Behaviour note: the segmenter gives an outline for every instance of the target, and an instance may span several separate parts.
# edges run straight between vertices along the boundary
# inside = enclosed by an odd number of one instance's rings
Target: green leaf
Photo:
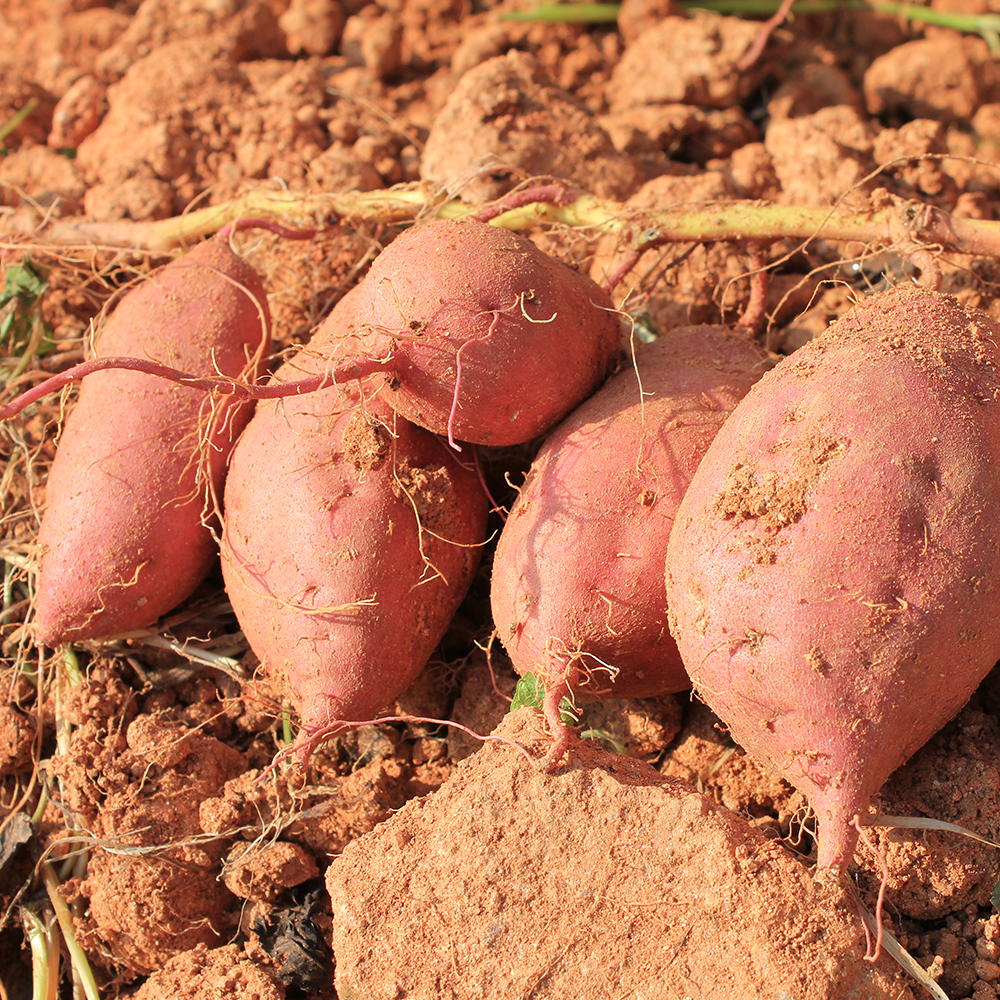
[[[613,747],[614,751],[620,756],[627,756],[624,744],[617,739],[609,732],[605,730],[593,729],[587,729],[580,733],[582,739],[588,739],[604,741]]]
[[[12,356],[20,355],[30,347],[35,339],[33,355],[42,356],[53,348],[52,331],[36,314],[40,300],[49,287],[47,272],[25,255],[23,262],[10,268],[7,272],[4,290],[0,295],[0,343]],[[40,323],[41,330],[35,327]]]
[[[663,333],[647,311],[643,311],[632,316],[636,336],[641,343],[647,344],[655,342]]]
[[[511,712],[523,707],[542,707],[545,694],[545,688],[533,674],[527,673],[519,680],[512,699],[511,706]],[[563,722],[573,726],[577,721],[577,717],[572,705],[567,698],[563,698],[560,703],[560,714]]]
[[[533,674],[527,673],[519,680],[512,699],[511,706],[511,712],[524,707],[541,707],[543,701],[545,690]]]
[[[32,262],[30,256],[26,255],[21,264],[10,268],[7,273],[4,291],[0,299],[0,305],[15,297],[29,297],[33,301],[48,289],[48,276],[45,270]]]

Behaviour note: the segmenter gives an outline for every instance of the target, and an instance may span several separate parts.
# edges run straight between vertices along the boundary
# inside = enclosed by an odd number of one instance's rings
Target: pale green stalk
[[[75,651],[71,644],[66,643],[60,647],[63,665],[70,683],[75,686],[83,682],[84,679],[79,667],[79,660]]]
[[[36,824],[41,822],[46,808],[49,802],[48,786],[47,783],[43,783],[41,789],[39,797],[39,801],[31,817],[31,821]]]
[[[966,33],[978,33],[986,40],[995,58],[1000,58],[1000,15],[994,13],[968,14],[935,9],[921,4],[897,2],[893,0],[800,0],[791,7],[790,15],[804,15],[839,12],[845,9],[868,10],[926,24],[946,27]],[[538,4],[534,9],[513,11],[503,15],[503,20],[526,22],[574,23],[603,23],[616,21],[620,5],[616,3],[559,2]],[[683,7],[690,12],[705,11],[730,15],[768,16],[778,13],[782,0],[682,0]]]
[[[502,20],[527,22],[537,21],[571,23],[595,23],[612,22],[616,20],[619,8],[618,3],[598,3],[568,2],[564,3],[543,4],[533,9],[512,11],[502,15]]]
[[[987,41],[995,58],[1000,56],[1000,15],[994,13],[968,14],[935,9],[921,4],[898,2],[891,0],[800,0],[791,7],[791,14],[809,14],[841,11],[845,8],[857,10],[870,10],[906,20],[941,26],[968,33],[978,33]],[[780,0],[682,0],[687,10],[705,10],[732,15],[749,14],[770,15],[776,13],[780,6]]]
[[[573,227],[592,234],[619,233],[622,245],[638,249],[670,242],[691,242],[798,239],[806,243],[814,239],[854,241],[871,246],[901,248],[905,253],[946,251],[1000,257],[1000,221],[955,218],[922,202],[907,202],[875,211],[856,211],[842,207],[783,206],[749,201],[638,212],[619,203],[582,193],[566,205],[539,201],[497,215],[490,223],[511,230],[531,229],[542,222]],[[56,219],[44,235],[53,243],[132,245],[161,250],[178,245],[187,239],[215,232],[232,219],[251,214],[297,223],[305,220],[329,227],[339,222],[399,224],[423,218],[462,218],[478,212],[482,208],[444,199],[423,184],[383,191],[301,196],[285,192],[253,192],[237,200],[177,218],[152,222],[76,223]]]
[[[0,128],[0,144],[34,111],[38,104],[38,99],[32,96],[18,112],[17,112],[4,124]]]
[[[304,195],[286,191],[252,191],[232,201],[193,211],[178,217],[150,222],[130,222],[91,223],[55,220],[45,232],[45,238],[54,243],[99,244],[144,247],[151,250],[163,251],[212,234],[242,217],[249,216],[278,220],[291,224],[330,228],[345,218],[355,222],[411,223],[418,214],[426,212],[441,218],[460,218],[478,211],[479,207],[448,200],[446,196],[432,193],[424,184],[370,192],[352,191],[332,194]]]
[[[60,951],[58,930],[53,912],[47,911],[44,918],[27,906],[21,909],[22,922],[32,955],[32,1000],[57,1000],[59,981],[59,963]]]
[[[45,324],[41,316],[40,303],[36,301],[32,321],[32,333],[28,344],[8,378],[12,380],[20,376],[29,366],[41,347],[45,339]]]
[[[581,739],[589,739],[605,741],[611,744],[619,756],[626,756],[626,750],[624,744],[607,731],[598,729],[585,729],[580,734]]]
[[[101,1000],[95,980],[86,955],[76,939],[75,934],[73,917],[65,900],[59,892],[59,882],[55,872],[48,862],[42,864],[42,873],[47,892],[55,913],[69,953],[74,975],[79,981],[87,1000]]]

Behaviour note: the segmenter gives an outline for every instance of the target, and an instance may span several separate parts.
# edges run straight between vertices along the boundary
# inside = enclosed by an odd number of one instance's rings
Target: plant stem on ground
[[[68,905],[59,890],[59,882],[55,872],[49,863],[45,862],[42,866],[42,873],[48,896],[54,910],[68,950],[75,977],[79,979],[87,1000],[100,1000],[98,989],[85,953],[77,941],[75,934],[73,916]]]
[[[733,201],[696,209],[684,207],[638,212],[619,203],[566,188],[569,197],[526,202],[517,197],[517,207],[489,213],[489,223],[513,230],[526,230],[543,223],[574,227],[594,234],[617,233],[623,246],[639,250],[668,242],[771,241],[787,238],[853,241],[872,246],[904,248],[910,254],[916,247],[988,256],[1000,256],[1000,221],[958,218],[920,201],[900,201],[878,209],[855,210],[843,207],[790,206]],[[376,223],[403,224],[426,218],[473,218],[484,212],[482,207],[443,198],[426,185],[414,184],[383,191],[309,195],[297,195],[287,192],[253,192],[229,202],[162,221],[93,223],[56,220],[38,236],[53,244],[90,246],[100,244],[164,251],[219,231],[223,226],[249,214],[331,229],[340,224]]]
[[[910,21],[951,28],[966,33],[978,33],[987,41],[994,56],[1000,59],[1000,15],[994,13],[968,14],[936,9],[916,3],[895,2],[891,0],[798,0],[791,6],[791,14],[804,15],[841,12],[845,9],[868,10]],[[616,3],[543,3],[533,9],[507,12],[502,20],[528,22],[597,23],[616,21],[620,5]],[[729,15],[774,15],[781,7],[781,0],[682,0],[683,7],[692,12],[707,11]]]
[[[0,144],[32,113],[38,104],[38,98],[32,97],[9,119],[0,126]]]
[[[32,952],[32,1000],[57,1000],[59,983],[59,961],[60,947],[59,934],[53,911],[24,907],[21,911],[22,924]]]

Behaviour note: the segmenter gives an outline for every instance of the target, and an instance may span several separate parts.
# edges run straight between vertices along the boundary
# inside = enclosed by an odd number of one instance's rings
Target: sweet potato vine
[[[252,216],[321,229],[343,224],[372,223],[401,224],[432,218],[454,219],[473,218],[512,230],[524,230],[545,223],[584,229],[594,233],[619,233],[622,244],[638,252],[668,242],[771,241],[787,238],[853,241],[885,249],[892,248],[906,256],[946,251],[1000,257],[1000,222],[956,217],[925,202],[876,195],[865,208],[772,205],[753,201],[731,201],[692,210],[690,205],[639,213],[621,204],[559,183],[525,187],[486,208],[450,199],[428,184],[415,183],[386,190],[299,195],[285,191],[253,191],[237,199],[173,218],[149,222],[86,222],[78,220],[53,220],[39,230],[14,217],[8,223],[8,235],[19,239],[29,235],[50,244],[116,246],[165,251],[210,234],[243,217]]]

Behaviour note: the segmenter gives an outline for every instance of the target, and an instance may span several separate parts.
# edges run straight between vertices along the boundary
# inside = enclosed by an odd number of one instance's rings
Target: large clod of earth
[[[865,936],[857,908],[845,887],[817,883],[803,863],[704,795],[636,760],[614,756],[582,742],[574,748],[572,764],[556,774],[545,775],[512,746],[493,741],[467,760],[434,796],[412,801],[371,833],[351,843],[329,869],[326,881],[333,903],[336,986],[340,1000],[435,1000],[482,997],[608,1000],[679,998],[722,1000],[913,1000],[900,972],[885,960],[865,962]],[[547,745],[538,715],[528,708],[508,716],[495,733],[525,743],[537,757]]]

